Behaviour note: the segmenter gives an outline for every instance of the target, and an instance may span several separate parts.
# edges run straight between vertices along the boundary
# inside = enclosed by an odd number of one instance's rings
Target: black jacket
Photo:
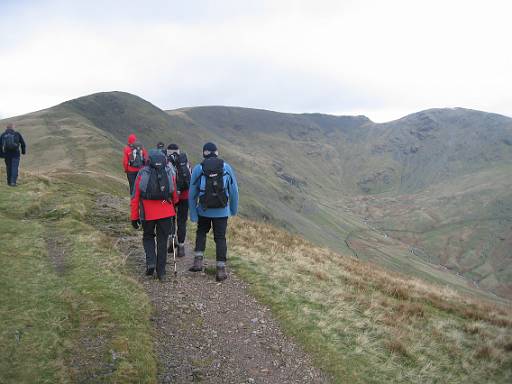
[[[17,132],[10,128],[7,128],[4,133],[0,136],[0,157],[7,158],[19,158],[20,156],[20,146],[16,151],[8,152],[2,152],[2,145],[3,139],[5,134],[9,132],[14,132],[19,137],[19,141],[21,148],[21,152],[24,156],[26,153],[26,145],[24,140],[22,136],[19,132]]]

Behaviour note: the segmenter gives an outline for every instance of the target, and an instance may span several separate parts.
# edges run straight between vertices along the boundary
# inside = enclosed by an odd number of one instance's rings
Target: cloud
[[[0,6],[0,62],[0,115],[10,115],[28,112],[93,92],[116,89],[136,93],[163,108],[210,104],[228,104],[295,112],[351,113],[366,114],[374,120],[385,120],[422,109],[440,106],[462,106],[493,111],[512,115],[512,97],[509,91],[512,84],[512,60],[507,39],[512,33],[508,18],[511,8],[506,1],[386,1],[240,1],[164,1],[128,2],[112,1],[19,3]]]

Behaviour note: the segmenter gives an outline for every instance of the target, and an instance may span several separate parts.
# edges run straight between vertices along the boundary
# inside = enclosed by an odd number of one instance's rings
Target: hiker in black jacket
[[[16,124],[12,123],[9,123],[6,128],[5,132],[0,137],[0,157],[4,158],[6,166],[7,182],[9,186],[15,187],[18,179],[18,171],[20,160],[20,145],[21,147],[21,154],[26,155],[26,144],[21,134],[14,130]]]

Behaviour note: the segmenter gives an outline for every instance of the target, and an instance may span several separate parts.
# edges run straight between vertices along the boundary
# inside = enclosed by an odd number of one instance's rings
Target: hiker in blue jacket
[[[194,264],[189,270],[193,272],[202,271],[204,253],[206,246],[206,236],[212,227],[216,246],[216,281],[222,281],[227,278],[226,267],[227,250],[226,235],[228,217],[236,215],[238,208],[238,188],[235,174],[230,165],[218,157],[218,150],[214,143],[208,142],[203,147],[203,162],[195,166],[192,173],[189,194],[190,220],[197,223]]]

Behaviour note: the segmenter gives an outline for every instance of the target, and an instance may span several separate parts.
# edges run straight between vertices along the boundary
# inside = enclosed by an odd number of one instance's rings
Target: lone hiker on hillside
[[[167,157],[169,162],[174,168],[176,172],[177,188],[179,198],[179,202],[176,206],[177,210],[177,236],[178,244],[177,257],[185,257],[185,251],[186,225],[187,222],[189,207],[189,191],[191,176],[190,165],[188,161],[186,153],[181,153],[178,145],[173,143],[168,145],[167,150]],[[169,253],[173,253],[173,245],[172,242],[169,246]]]
[[[20,162],[20,145],[21,147],[21,154],[26,155],[26,144],[21,134],[15,130],[15,123],[9,123],[6,128],[5,132],[0,137],[0,157],[4,158],[6,166],[7,180],[7,184],[12,187],[17,186],[18,170]]]
[[[236,215],[238,207],[238,187],[234,172],[230,165],[218,157],[218,150],[214,143],[208,142],[203,147],[203,162],[195,166],[192,173],[189,196],[190,218],[192,222],[197,222],[194,264],[189,270],[193,272],[197,272],[203,270],[203,259],[206,246],[206,236],[212,226],[216,245],[216,281],[222,281],[227,278],[226,267],[227,250],[226,235],[228,217]]]
[[[137,143],[137,139],[135,134],[130,134],[128,137],[128,145],[124,147],[123,158],[123,166],[126,173],[130,188],[130,194],[133,194],[135,180],[139,171],[145,164],[148,157],[147,151],[143,147],[140,143]]]
[[[168,164],[165,156],[159,149],[152,149],[149,153],[149,165],[143,167],[139,172],[135,182],[134,192],[131,199],[131,216],[132,226],[137,230],[142,223],[143,233],[143,245],[146,256],[146,275],[153,276],[155,269],[159,280],[163,282],[166,280],[166,265],[168,240],[172,230],[173,219],[176,214],[174,205],[178,203],[178,195],[176,189],[176,180],[174,170]],[[155,247],[155,236],[156,238],[156,250]]]

